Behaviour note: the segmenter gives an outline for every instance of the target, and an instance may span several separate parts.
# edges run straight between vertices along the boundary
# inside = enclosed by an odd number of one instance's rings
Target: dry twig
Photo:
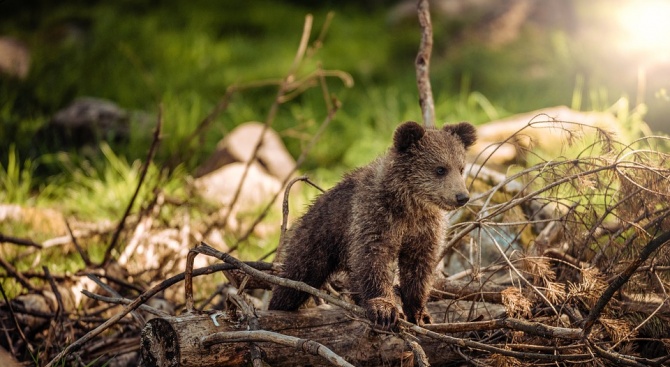
[[[208,346],[225,342],[271,342],[296,348],[298,350],[308,353],[321,356],[335,366],[348,367],[353,367],[353,366],[324,345],[311,340],[302,339],[264,330],[252,330],[250,331],[237,331],[216,333],[202,338],[200,341],[203,345]]]
[[[584,322],[583,329],[584,337],[588,337],[596,320],[597,320],[605,307],[614,295],[631,277],[640,266],[657,250],[662,246],[670,241],[670,231],[660,234],[648,243],[639,254],[636,260],[627,267],[624,272],[620,273],[601,295]]]
[[[137,187],[128,205],[113,234],[112,239],[105,252],[102,264],[103,268],[107,266],[111,260],[113,251],[117,244],[122,231],[125,225],[126,220],[130,213],[141,188],[156,151],[159,143],[162,126],[163,107],[160,105],[157,119],[157,123],[154,132],[153,140],[144,163],[141,169]]]
[[[0,233],[0,243],[11,243],[16,245],[33,247],[38,249],[42,249],[44,245],[37,243],[30,239],[24,238],[19,238],[11,236],[3,235],[5,234]]]

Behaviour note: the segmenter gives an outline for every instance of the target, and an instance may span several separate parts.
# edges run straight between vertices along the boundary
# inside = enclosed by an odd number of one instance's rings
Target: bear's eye
[[[448,169],[444,167],[440,166],[435,169],[435,173],[439,176],[444,176],[448,173]]]

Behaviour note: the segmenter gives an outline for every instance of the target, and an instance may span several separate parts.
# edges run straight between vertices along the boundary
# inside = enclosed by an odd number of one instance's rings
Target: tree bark
[[[372,330],[368,322],[338,308],[327,308],[320,307],[304,309],[296,312],[268,311],[256,311],[259,329],[320,343],[350,363],[358,366],[373,365],[406,365],[415,357],[406,342],[395,333],[386,333]],[[141,344],[142,366],[188,366],[213,367],[251,365],[250,341],[231,342],[205,346],[204,340],[217,333],[234,332],[226,338],[249,333],[233,333],[251,330],[249,326],[250,318],[234,312],[219,312],[212,314],[195,314],[149,320],[143,331]],[[264,341],[254,343],[261,349],[263,361],[273,366],[318,365],[331,365],[325,358],[307,352],[307,343],[300,343],[298,348]],[[429,303],[429,310],[435,322],[454,321],[466,321],[468,314],[474,310],[470,317],[474,318],[481,314],[487,319],[491,317],[490,311],[503,312],[502,305],[453,301],[441,301]],[[432,365],[440,365],[455,357],[451,348],[436,340],[419,336],[418,341]]]

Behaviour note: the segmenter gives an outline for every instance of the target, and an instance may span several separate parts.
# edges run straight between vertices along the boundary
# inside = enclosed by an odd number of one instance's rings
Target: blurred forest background
[[[245,260],[270,259],[279,239],[280,208],[271,205],[239,212],[205,196],[194,195],[199,170],[216,149],[218,143],[246,121],[270,122],[293,158],[305,155],[299,169],[322,187],[329,188],[349,169],[365,164],[387,149],[395,126],[406,120],[421,121],[414,63],[421,35],[414,0],[328,1],[287,0],[101,1],[36,1],[0,0],[0,225],[2,286],[10,298],[45,286],[51,278],[47,270],[68,281],[82,281],[84,269],[107,268],[112,257],[126,267],[121,278],[137,284],[133,297],[149,285],[183,271],[185,253],[202,239]],[[438,125],[465,120],[480,125],[520,113],[564,105],[576,111],[612,113],[622,147],[641,136],[670,134],[670,42],[670,0],[435,0],[431,2],[434,37],[431,76]],[[308,81],[278,95],[277,87],[292,67],[307,13],[314,18],[308,51],[292,79]],[[161,107],[162,113],[161,139],[142,186],[141,179]],[[317,190],[304,185],[294,191],[293,216],[299,215]],[[29,353],[39,364],[76,338],[49,343],[43,353]],[[315,145],[311,146],[332,106],[331,96],[340,108]],[[146,249],[158,244],[173,248],[168,257]],[[212,293],[220,291],[212,280],[200,283],[199,290]],[[566,153],[562,146],[556,146],[547,161]],[[271,191],[282,192],[281,180],[275,180]],[[667,152],[663,138],[654,148]],[[610,178],[602,182],[609,196]],[[504,174],[516,168],[495,167]],[[108,353],[87,350],[92,356]]]
[[[94,143],[82,152],[80,143],[57,137],[47,128],[55,113],[80,97],[106,98],[130,113],[130,132],[111,143],[115,155],[130,163],[143,156],[149,144],[159,101],[165,105],[165,134],[157,161],[179,152],[178,144],[214,106],[230,84],[280,77],[289,68],[305,14],[315,14],[315,29],[320,29],[330,11],[335,15],[313,62],[351,74],[355,83],[351,89],[332,81],[329,86],[343,104],[335,122],[302,169],[322,169],[339,171],[368,161],[385,148],[390,131],[402,120],[419,118],[413,61],[420,36],[413,1],[319,2],[318,7],[308,1],[123,1],[110,3],[79,1],[60,2],[7,0],[0,3],[0,36],[19,42],[29,53],[29,63],[20,77],[3,74],[0,86],[0,159],[3,169],[3,201],[45,201],[63,198],[62,184],[77,180],[77,171],[84,160],[100,171],[107,163]],[[656,41],[668,32],[660,22],[643,17],[669,15],[666,1],[530,1],[443,0],[434,2],[435,45],[431,75],[440,122],[466,120],[479,124],[509,114],[565,104],[579,110],[607,110],[624,97],[632,110],[642,113],[652,130],[670,131],[666,117],[670,111],[666,88],[670,82],[669,45]],[[236,95],[230,108],[219,118],[194,156],[183,157],[185,170],[190,171],[212,151],[217,141],[235,126],[248,120],[263,120],[275,92],[272,88],[260,88]],[[321,93],[317,88],[301,95],[298,102],[280,110],[274,125],[295,157],[300,150],[300,131],[315,129],[314,118],[324,111]],[[15,183],[7,170],[13,159],[27,176]],[[26,191],[16,192],[6,185],[18,185]],[[35,196],[56,181],[59,185]]]
[[[342,102],[342,108],[300,169],[327,188],[346,170],[365,163],[386,149],[393,128],[403,120],[420,120],[414,65],[420,34],[414,1],[338,1],[313,3],[309,1],[113,1],[0,1],[0,57],[4,66],[0,79],[0,202],[55,209],[74,218],[115,220],[120,217],[136,186],[141,163],[151,142],[159,103],[164,105],[162,141],[149,174],[159,176],[171,157],[169,179],[163,188],[173,195],[185,195],[184,182],[214,150],[217,142],[236,126],[247,121],[264,121],[277,92],[275,86],[254,88],[234,94],[227,109],[215,119],[203,139],[183,143],[232,85],[283,77],[291,65],[306,13],[315,15],[311,41],[321,40],[297,74],[304,76],[318,68],[340,71],[354,80],[352,86],[337,78],[328,78],[328,91]],[[465,120],[480,124],[513,114],[564,104],[578,111],[612,111],[631,136],[670,131],[668,86],[670,82],[670,47],[665,40],[670,5],[668,1],[443,0],[432,3],[435,40],[431,73],[439,123]],[[297,157],[327,112],[321,88],[310,88],[279,107],[273,124],[293,157]],[[93,97],[114,103],[124,123],[102,127],[84,136],[68,131],[58,123],[58,113],[81,97]],[[5,222],[0,229],[40,241],[51,236]]]

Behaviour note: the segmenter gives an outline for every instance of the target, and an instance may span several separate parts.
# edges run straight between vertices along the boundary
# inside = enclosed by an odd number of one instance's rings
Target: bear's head
[[[403,185],[402,195],[409,197],[414,201],[432,204],[444,210],[451,210],[464,205],[469,201],[469,195],[463,176],[466,149],[474,144],[476,140],[476,131],[473,125],[464,122],[456,124],[448,124],[440,129],[425,128],[415,122],[402,123],[396,130],[394,136],[394,143],[391,153],[393,157],[389,173],[397,178],[398,185]]]

